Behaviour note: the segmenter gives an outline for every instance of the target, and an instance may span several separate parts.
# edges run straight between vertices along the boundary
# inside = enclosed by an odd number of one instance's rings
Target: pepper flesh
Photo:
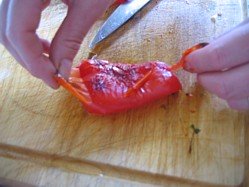
[[[68,82],[57,76],[57,79],[62,86],[68,90],[81,101],[85,108],[90,113],[102,115],[116,113],[139,107],[145,104],[161,98],[174,93],[181,89],[181,85],[177,77],[170,72],[167,65],[162,62],[151,62],[140,64],[121,64],[117,63],[115,64],[100,60],[94,59],[96,60],[85,60],[77,67],[72,70],[71,76]],[[148,71],[150,74],[146,79],[141,82],[144,76],[148,75]],[[132,92],[128,90],[133,89]],[[82,96],[77,95],[76,92]]]
[[[111,63],[107,61],[95,59],[83,61],[78,67],[72,68],[71,75],[68,82],[60,77],[56,78],[59,84],[61,85],[81,101],[85,108],[89,113],[101,115],[116,113],[139,107],[156,100],[179,91],[182,87],[177,77],[173,73],[173,72],[181,69],[185,64],[185,59],[188,54],[207,45],[206,42],[195,46],[185,51],[180,61],[176,64],[170,67],[168,67],[164,62],[149,62],[141,64],[133,64]]]

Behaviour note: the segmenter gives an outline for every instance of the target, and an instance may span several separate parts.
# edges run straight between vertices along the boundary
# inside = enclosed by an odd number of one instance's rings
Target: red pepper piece
[[[106,61],[94,59],[96,60],[87,60],[82,62],[77,68],[73,68],[70,79],[69,78],[70,83],[66,82],[62,83],[61,78],[56,78],[60,80],[59,83],[71,92],[81,101],[88,112],[101,115],[106,114],[110,114],[124,111],[141,106],[145,104],[161,98],[174,93],[181,89],[181,85],[177,77],[170,71],[166,64],[159,62],[151,62],[140,64],[130,65],[132,64],[113,64]]]
[[[152,69],[147,73],[139,80],[135,83],[135,85],[128,89],[126,93],[125,94],[126,97],[129,96],[137,90],[141,88],[143,85],[144,84],[148,81],[151,76],[153,72],[154,68]]]
[[[66,89],[73,95],[81,101],[84,105],[88,105],[92,103],[91,99],[90,99],[88,94],[86,94],[84,95],[79,92],[77,88],[76,88],[72,85],[67,82],[66,80],[59,76],[56,76],[55,78],[59,84],[63,86]]]
[[[108,61],[93,59],[95,60],[85,60],[77,67],[72,69],[70,78],[69,79],[69,83],[60,77],[56,78],[60,84],[81,101],[88,112],[101,115],[116,113],[139,107],[153,101],[174,93],[181,89],[181,85],[177,77],[171,72],[181,69],[185,64],[185,59],[188,54],[207,45],[206,42],[195,46],[185,51],[180,61],[176,64],[170,67],[162,62],[149,62],[141,64],[127,64],[109,63]]]

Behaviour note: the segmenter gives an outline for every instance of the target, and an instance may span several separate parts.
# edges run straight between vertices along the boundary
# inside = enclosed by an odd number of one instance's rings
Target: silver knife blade
[[[120,5],[119,6],[106,21],[102,26],[95,37],[92,41],[89,46],[92,50],[93,49],[95,45],[103,40],[115,31],[121,26],[125,23],[135,14],[142,8],[151,0],[132,0]]]

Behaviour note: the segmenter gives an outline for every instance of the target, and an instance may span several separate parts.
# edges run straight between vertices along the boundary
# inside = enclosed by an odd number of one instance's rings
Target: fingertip
[[[186,55],[184,69],[187,71],[194,73],[201,73],[202,71],[202,67],[201,67],[203,63],[203,57],[202,50],[204,49],[200,49],[197,51],[195,51],[187,56]]]
[[[28,64],[28,71],[35,77],[42,80],[42,81],[50,87],[54,89],[58,89],[59,87],[59,85],[55,79],[55,75],[57,74],[57,70],[51,61],[44,55],[43,55],[34,62]]]
[[[72,62],[71,61],[67,59],[62,59],[64,60],[61,60],[59,68],[59,73],[65,80],[69,80],[67,79],[69,78],[72,65]]]
[[[193,54],[189,54],[185,59],[184,69],[187,71],[192,72],[190,73],[195,73],[196,69],[195,71],[194,65]]]
[[[55,90],[59,88],[59,85],[55,78],[56,75],[58,71],[57,70],[53,65],[51,61],[47,59],[48,60],[47,67],[44,68],[46,69],[43,75],[42,79],[47,85],[53,89],[55,89]]]
[[[52,78],[51,76],[51,79],[46,79],[42,81],[51,88],[55,90],[57,90],[59,88],[59,84],[58,83],[53,76]]]

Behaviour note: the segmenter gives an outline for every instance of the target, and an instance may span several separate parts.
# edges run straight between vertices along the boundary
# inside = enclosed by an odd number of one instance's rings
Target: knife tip
[[[89,48],[92,49],[100,42],[104,39],[106,38],[102,37],[102,33],[99,31],[95,37],[93,39],[89,45]]]
[[[94,48],[96,44],[92,42],[89,44],[89,48],[92,49]]]

